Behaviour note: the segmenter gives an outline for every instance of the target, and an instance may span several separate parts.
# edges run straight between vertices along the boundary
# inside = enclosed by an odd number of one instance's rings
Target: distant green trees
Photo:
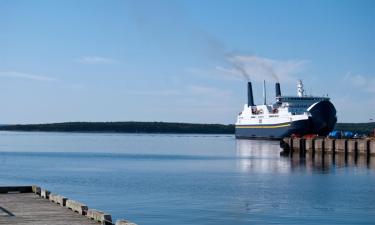
[[[214,124],[204,124],[182,123],[156,122],[67,122],[63,123],[39,124],[11,125],[4,125],[0,126],[0,130],[7,131],[33,131],[56,132],[102,132],[125,133],[186,133],[209,134],[234,134],[235,130],[235,126],[231,124],[230,125]],[[337,123],[334,130],[349,131],[357,133],[366,134],[372,133],[375,128],[375,123]]]
[[[234,134],[234,125],[210,124],[175,123],[159,122],[67,122],[65,123],[37,124],[15,125],[8,125],[0,126],[0,130],[15,131],[35,131],[58,132],[105,132],[128,133],[189,133],[212,134]]]
[[[335,130],[344,131],[351,131],[355,133],[365,134],[369,134],[374,132],[375,126],[375,122],[371,122],[373,123],[337,123],[335,127]]]

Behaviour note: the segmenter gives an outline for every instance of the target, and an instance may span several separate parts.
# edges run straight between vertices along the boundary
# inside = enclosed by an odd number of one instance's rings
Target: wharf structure
[[[84,225],[96,225],[100,224],[105,225],[137,225],[125,220],[118,220],[114,223],[110,214],[94,209],[88,208],[85,204],[51,192],[47,190],[43,189],[38,186],[21,186],[1,187],[0,185],[0,225]]]
[[[370,157],[375,157],[375,139],[364,138],[358,139],[336,139],[324,137],[307,138],[293,137],[286,137],[281,140],[280,145],[284,150],[282,154],[287,155],[292,155],[297,154],[301,157],[308,155],[314,155],[318,154],[322,155],[326,154],[337,155],[337,154],[342,155],[346,157],[351,156],[357,157],[359,156],[363,156],[370,160]]]

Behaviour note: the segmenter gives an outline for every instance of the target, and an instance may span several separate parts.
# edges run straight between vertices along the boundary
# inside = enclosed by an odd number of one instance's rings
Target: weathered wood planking
[[[69,208],[62,207],[38,196],[33,193],[9,193],[7,194],[0,194],[0,224],[3,225],[66,225],[98,225],[98,223],[91,220],[68,209]],[[3,211],[6,210],[15,216],[12,216]]]

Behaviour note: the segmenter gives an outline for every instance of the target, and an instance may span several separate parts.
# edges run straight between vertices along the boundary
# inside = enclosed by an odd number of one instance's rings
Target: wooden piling
[[[347,153],[350,154],[357,155],[357,140],[353,139],[349,139],[348,141],[347,139]]]
[[[41,194],[41,188],[39,186],[33,185],[32,188],[32,192],[40,196]]]
[[[63,196],[52,193],[50,193],[49,198],[50,201],[55,203],[57,204],[61,204],[59,205],[64,206],[66,205],[66,201],[69,199]]]
[[[41,189],[41,197],[47,199],[49,199],[50,191],[43,189]]]
[[[296,137],[298,138],[292,138],[292,142],[293,150],[300,150],[302,146],[301,145],[301,140],[303,139]]]
[[[327,138],[324,139],[325,145],[325,153],[329,153],[331,154],[335,153],[335,139]]]
[[[371,156],[375,156],[375,140],[371,140],[369,144],[369,155]]]
[[[369,155],[369,140],[367,139],[360,139],[357,141],[358,145],[357,143],[358,154],[363,155],[367,155],[365,156]]]
[[[324,140],[325,144],[325,152],[328,153],[334,154],[335,152],[336,144],[336,140],[334,139],[329,138],[325,138]]]
[[[299,139],[299,144],[300,148],[299,149],[300,157],[304,157],[306,153],[306,139],[302,138]]]
[[[293,143],[293,138],[289,138],[289,143],[288,141],[290,148],[290,152],[292,155],[294,146],[293,144],[294,142]]]
[[[130,222],[126,220],[117,220],[115,224],[116,225],[137,225],[134,223]]]
[[[79,213],[81,215],[86,215],[86,213],[88,209],[87,205],[84,204],[74,200],[69,199],[69,200],[66,201],[66,208],[68,208],[75,212]]]
[[[324,153],[325,151],[325,140],[322,138],[316,138],[318,139],[314,139],[314,144],[315,150],[316,152],[320,152]]]
[[[305,139],[305,149],[307,153],[315,154],[314,153],[314,149],[315,151],[314,144],[314,139]]]
[[[94,209],[89,209],[86,216],[91,219],[95,221],[99,222],[103,225],[112,225],[112,220],[111,215],[105,213]]]
[[[347,139],[336,139],[335,144],[335,153],[344,154],[346,155],[347,151]]]
[[[292,138],[288,137],[284,137],[282,141],[280,143],[280,147],[284,148],[283,149],[283,154],[290,154],[292,150],[292,145],[293,141]]]

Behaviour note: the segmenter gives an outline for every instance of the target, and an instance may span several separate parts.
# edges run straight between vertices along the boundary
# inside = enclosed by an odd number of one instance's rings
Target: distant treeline
[[[212,134],[234,134],[234,125],[208,124],[177,123],[159,122],[66,122],[64,123],[38,124],[14,125],[6,125],[0,126],[0,130],[7,131],[33,131],[56,132],[103,132],[126,133],[189,133]]]
[[[210,124],[177,123],[159,122],[67,122],[65,123],[37,124],[13,125],[4,125],[0,126],[0,130],[7,131],[33,131],[56,132],[101,132],[124,133],[186,133],[209,134],[234,134],[235,129],[234,125]],[[356,133],[367,134],[372,133],[375,128],[375,123],[337,123],[334,130],[351,131]]]
[[[373,123],[337,123],[335,127],[335,130],[344,131],[351,131],[355,133],[365,134],[369,134],[374,132],[375,126],[375,122],[371,122]]]

